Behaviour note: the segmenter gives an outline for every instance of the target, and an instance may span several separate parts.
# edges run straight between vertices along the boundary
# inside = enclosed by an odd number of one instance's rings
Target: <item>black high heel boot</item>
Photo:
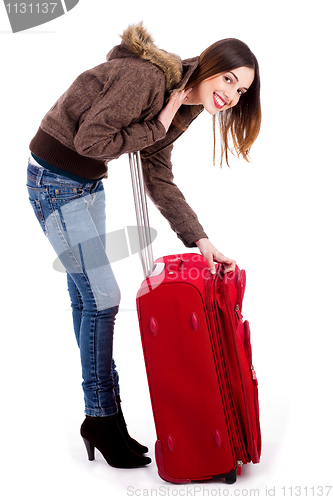
[[[91,417],[87,416],[81,426],[81,434],[87,450],[89,460],[95,460],[94,449],[97,448],[102,454],[109,465],[116,468],[132,468],[141,467],[147,465],[151,462],[150,458],[141,455],[130,449],[119,427],[117,419],[117,414],[107,417]]]
[[[117,418],[119,426],[121,430],[130,449],[140,454],[143,454],[148,452],[148,448],[145,446],[139,443],[129,435],[123,413],[121,407],[121,400],[119,394],[117,397],[116,395],[116,400],[118,408]]]

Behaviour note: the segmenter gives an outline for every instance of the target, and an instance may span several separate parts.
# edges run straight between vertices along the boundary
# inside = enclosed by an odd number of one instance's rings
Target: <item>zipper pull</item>
[[[235,314],[238,318],[240,321],[243,317],[241,313],[239,304],[236,304],[235,309]]]
[[[258,382],[255,370],[254,371],[254,367],[252,364],[251,367],[252,378],[256,383],[258,386]]]
[[[238,460],[237,463],[237,475],[239,475],[240,477],[242,470],[243,462],[240,460]]]

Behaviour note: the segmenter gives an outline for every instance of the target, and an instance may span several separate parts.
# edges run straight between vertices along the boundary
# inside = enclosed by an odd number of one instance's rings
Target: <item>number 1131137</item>
[[[9,14],[13,13],[18,14],[34,14],[32,13],[42,14],[53,13],[59,2],[48,3],[50,2],[45,2],[41,3],[39,2],[37,3],[19,3],[11,4],[9,3],[5,5]]]
[[[281,487],[283,497],[291,497],[295,496],[308,497],[321,496],[326,497],[330,495],[332,491],[332,486],[314,486],[310,487],[306,486],[292,486],[288,487]]]

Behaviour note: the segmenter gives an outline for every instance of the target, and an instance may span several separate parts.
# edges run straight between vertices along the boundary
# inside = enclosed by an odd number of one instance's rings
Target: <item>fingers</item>
[[[188,99],[188,96],[192,89],[185,90],[187,91],[176,92],[171,95],[166,105],[159,114],[158,119],[163,125],[166,131],[167,132],[173,119],[181,105]]]
[[[206,253],[204,256],[208,264],[211,274],[215,274],[216,273],[216,269],[214,261],[213,254],[209,252],[210,253]]]
[[[183,91],[184,95],[184,98],[183,102],[187,101],[189,97],[190,92],[191,93],[193,89],[191,88]]]
[[[229,259],[219,252],[218,252],[216,256],[212,255],[211,259],[206,259],[208,263],[209,267],[210,270],[212,274],[215,274],[216,270],[215,266],[214,261],[220,263],[223,271],[226,275],[226,273],[234,272],[236,267],[236,261],[232,259]]]
[[[222,263],[221,264],[224,273],[234,272],[236,267],[236,261],[225,256],[213,246],[211,242],[206,238],[201,238],[195,242],[204,258],[205,258],[208,264],[210,272],[215,275],[216,269],[214,262]]]
[[[234,272],[235,270],[236,265],[236,261],[230,259],[222,263],[222,266],[224,273]]]
[[[222,269],[224,274],[232,272],[235,272],[236,262],[232,260],[228,260],[226,261],[220,262],[221,264]],[[216,269],[215,264],[213,258],[212,259],[208,258],[206,258],[211,274],[215,274],[216,273]]]
[[[185,102],[188,100],[189,95],[192,90],[192,88],[178,92],[173,93],[170,98],[169,103],[172,99],[172,101],[177,107],[177,109]]]

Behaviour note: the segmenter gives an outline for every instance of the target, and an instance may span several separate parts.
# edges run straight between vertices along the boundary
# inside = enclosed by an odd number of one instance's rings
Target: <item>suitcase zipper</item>
[[[235,334],[233,334],[233,340],[236,353],[241,384],[243,396],[243,399],[249,433],[249,443],[252,450],[253,457],[251,456],[252,461],[258,461],[258,454],[257,445],[254,441],[248,405],[248,397],[245,393],[242,371],[240,367],[239,353]],[[230,321],[234,314],[237,316],[238,321],[242,319],[241,306],[244,293],[241,288],[243,280],[244,283],[244,271],[239,271],[236,284],[237,290],[237,301],[233,312],[230,307],[231,300],[226,287],[225,288],[227,312],[231,327],[235,332],[236,325]],[[237,411],[235,405],[230,386],[230,382],[228,378],[225,378],[228,382],[229,395],[234,406],[233,411],[237,423],[238,433],[241,437],[240,442],[242,445],[243,452],[247,457],[248,453],[246,449],[244,437],[240,431],[241,427]],[[256,423],[258,438],[258,442],[260,442],[260,430],[258,422],[257,409],[256,401],[254,401],[256,410]],[[215,315],[217,318],[219,323],[221,323],[219,311],[217,305],[215,305]],[[253,381],[255,376],[256,377],[254,369],[252,364],[251,370]],[[216,301],[212,302],[216,304]],[[215,286],[216,281],[214,281]]]
[[[250,331],[249,322],[244,320],[244,324],[245,338],[244,337],[245,345],[245,353],[249,363],[251,372],[252,379],[254,383],[253,393],[254,399],[255,419],[256,417],[257,433],[258,441],[257,446],[255,451],[257,455],[256,456],[259,462],[258,452],[258,448],[260,451],[261,445],[261,434],[259,416],[259,409],[258,386],[258,382],[257,377],[254,366],[252,362],[251,334]]]
[[[236,447],[238,451],[235,450],[236,457],[236,461],[243,463],[240,459],[239,453],[245,458],[247,454],[245,447],[244,439],[240,430],[241,427],[234,400],[231,388],[231,384],[229,378],[226,368],[223,356],[223,350],[220,337],[218,337],[217,342],[219,349],[219,363],[222,367],[225,380],[225,384],[221,383],[221,387],[225,385],[227,393],[227,398],[230,402],[231,416],[233,420],[235,430],[240,448]],[[213,314],[213,319],[219,327],[214,329],[218,332],[221,327],[221,323],[218,311],[214,297],[215,286],[219,276],[219,272],[212,276],[213,280],[206,280],[206,304],[207,310]]]
[[[244,295],[246,280],[246,275],[244,270],[239,270],[237,278],[236,286],[237,292],[237,297],[235,309],[235,312],[239,318],[240,319],[242,319],[241,309]]]
[[[251,445],[253,457],[251,455],[251,460],[258,462],[259,460],[258,455],[257,444],[253,438],[253,433],[251,423],[251,419],[249,415],[248,401],[248,397],[245,390],[245,386],[243,380],[243,376],[242,371],[240,366],[239,355],[238,347],[235,334],[233,337],[238,362],[240,378],[241,379],[243,396],[244,404],[246,413]],[[241,281],[244,275],[241,270],[237,279],[237,301],[234,312],[240,321],[242,316],[240,309],[240,304],[242,303],[243,295],[241,288]],[[257,413],[257,405],[256,400],[254,401],[255,407],[255,413],[258,439],[260,439],[260,432]],[[254,366],[252,364],[252,358],[251,360],[251,371],[252,379],[257,385],[257,381],[256,374],[254,370]],[[230,295],[227,301],[229,305],[231,302]],[[231,312],[229,308],[229,315]]]
[[[241,425],[239,417],[236,409],[236,405],[231,388],[231,383],[227,371],[226,367],[224,367],[224,372],[228,397],[231,404],[230,405],[233,419],[235,426],[237,436],[240,446],[241,456],[246,457],[247,453],[246,449],[243,435],[241,431]],[[220,326],[220,329],[223,328],[219,317],[219,312],[216,306],[215,315],[217,321]],[[220,351],[220,355],[221,359],[223,360],[223,348],[222,344],[221,339],[219,339]],[[222,361],[224,366],[226,364]]]

